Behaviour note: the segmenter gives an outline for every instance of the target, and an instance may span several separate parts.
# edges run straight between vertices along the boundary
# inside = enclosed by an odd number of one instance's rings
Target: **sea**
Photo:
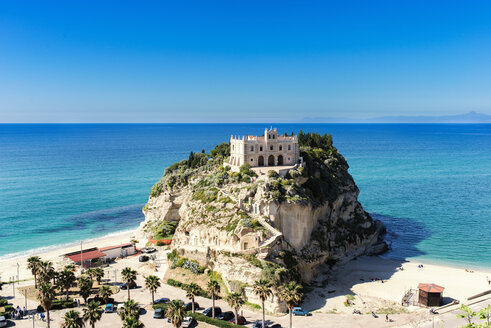
[[[346,158],[350,166],[350,172],[360,190],[359,199],[365,209],[376,219],[383,221],[387,228],[386,238],[391,247],[388,257],[474,268],[491,268],[491,124],[264,124],[0,124],[0,259],[10,258],[102,236],[120,233],[136,228],[144,218],[141,209],[146,202],[152,185],[158,181],[167,166],[188,156],[190,152],[210,151],[217,144],[228,141],[231,135],[262,134],[265,128],[276,127],[281,134],[301,131],[332,134],[335,146]]]

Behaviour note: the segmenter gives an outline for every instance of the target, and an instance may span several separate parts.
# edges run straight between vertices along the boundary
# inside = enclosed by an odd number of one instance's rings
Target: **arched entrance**
[[[271,154],[268,158],[268,166],[275,166],[274,160],[274,156],[272,155]]]
[[[284,156],[280,155],[278,157],[278,166],[282,166],[283,164],[283,157]]]
[[[264,158],[262,155],[258,157],[258,166],[264,166]]]

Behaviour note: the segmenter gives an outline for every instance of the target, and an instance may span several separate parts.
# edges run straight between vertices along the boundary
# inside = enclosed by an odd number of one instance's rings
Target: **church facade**
[[[231,155],[228,164],[237,167],[247,163],[253,167],[276,166],[293,166],[299,163],[299,150],[297,136],[284,136],[278,135],[277,129],[265,129],[264,136],[231,136],[230,141],[230,149]]]

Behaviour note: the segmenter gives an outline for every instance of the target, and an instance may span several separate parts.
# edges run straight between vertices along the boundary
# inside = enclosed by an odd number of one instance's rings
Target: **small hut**
[[[431,283],[432,284],[426,283],[421,283],[418,285],[419,295],[419,304],[425,306],[441,306],[443,297],[443,293],[444,287]]]

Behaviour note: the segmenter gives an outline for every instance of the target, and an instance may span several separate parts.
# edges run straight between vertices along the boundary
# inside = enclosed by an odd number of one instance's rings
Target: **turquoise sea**
[[[187,157],[190,151],[210,150],[215,144],[229,140],[229,135],[262,134],[267,124],[0,124],[0,257],[9,257],[41,248],[66,244],[135,228],[143,218],[141,208],[146,201],[151,187],[161,176],[166,166]],[[392,249],[388,256],[399,258],[410,258],[462,266],[491,267],[491,125],[465,124],[274,124],[280,133],[306,131],[332,134],[335,145],[347,159],[353,176],[360,190],[360,200],[366,210],[386,224]]]

